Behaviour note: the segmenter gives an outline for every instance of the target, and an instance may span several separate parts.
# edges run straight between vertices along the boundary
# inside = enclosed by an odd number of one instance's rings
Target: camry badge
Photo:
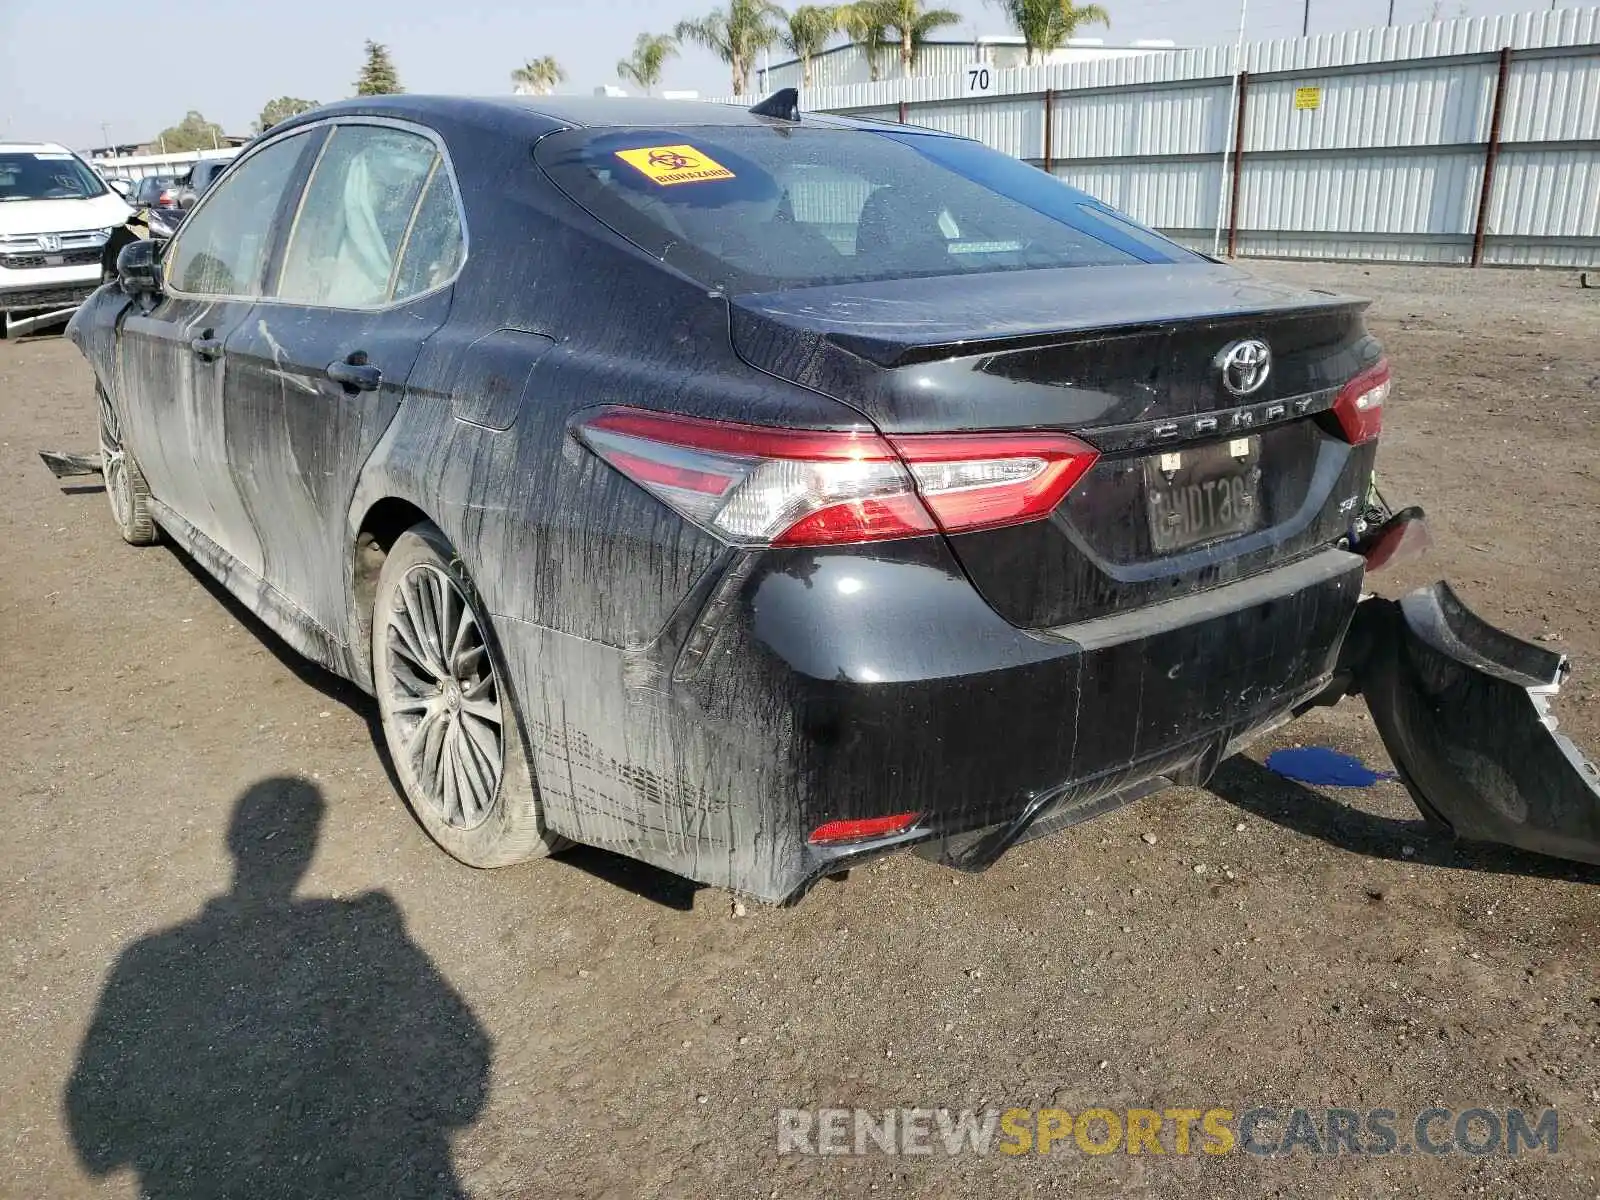
[[[1256,392],[1266,381],[1271,371],[1271,353],[1267,344],[1258,339],[1247,339],[1231,343],[1220,352],[1216,360],[1225,388],[1234,395],[1243,396]]]

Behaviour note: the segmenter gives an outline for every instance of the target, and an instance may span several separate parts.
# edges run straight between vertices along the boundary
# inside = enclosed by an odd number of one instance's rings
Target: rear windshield
[[[90,198],[103,194],[107,189],[91,169],[74,155],[60,151],[7,152],[0,153],[0,202],[29,200]]]
[[[967,140],[907,132],[754,126],[570,131],[540,141],[537,161],[568,195],[641,248],[707,283],[738,291],[763,291],[846,282],[1049,268],[1192,260],[1197,256],[1033,167]]]

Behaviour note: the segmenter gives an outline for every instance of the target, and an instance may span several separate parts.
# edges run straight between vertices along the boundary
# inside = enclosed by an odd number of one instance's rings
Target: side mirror
[[[119,178],[111,178],[106,180],[108,186],[124,200],[130,200],[133,194],[133,186],[130,180]]]
[[[136,240],[123,247],[117,258],[117,277],[122,290],[129,295],[158,295],[162,290],[160,247],[157,242],[146,240]]]

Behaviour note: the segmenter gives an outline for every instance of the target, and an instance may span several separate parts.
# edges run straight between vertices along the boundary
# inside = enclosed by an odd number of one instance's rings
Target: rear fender
[[[1548,706],[1570,669],[1565,656],[1498,630],[1470,611],[1442,581],[1394,601],[1372,596],[1357,607],[1341,668],[1366,701],[1393,763],[1425,817],[1463,838],[1502,843],[1519,849],[1600,865],[1600,770],[1566,737],[1558,733]]]

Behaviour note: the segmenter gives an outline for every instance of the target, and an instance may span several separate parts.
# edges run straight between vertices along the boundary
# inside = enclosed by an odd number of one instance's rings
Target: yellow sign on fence
[[[1319,87],[1300,87],[1294,91],[1294,107],[1298,110],[1314,110],[1320,108],[1323,90]]]

